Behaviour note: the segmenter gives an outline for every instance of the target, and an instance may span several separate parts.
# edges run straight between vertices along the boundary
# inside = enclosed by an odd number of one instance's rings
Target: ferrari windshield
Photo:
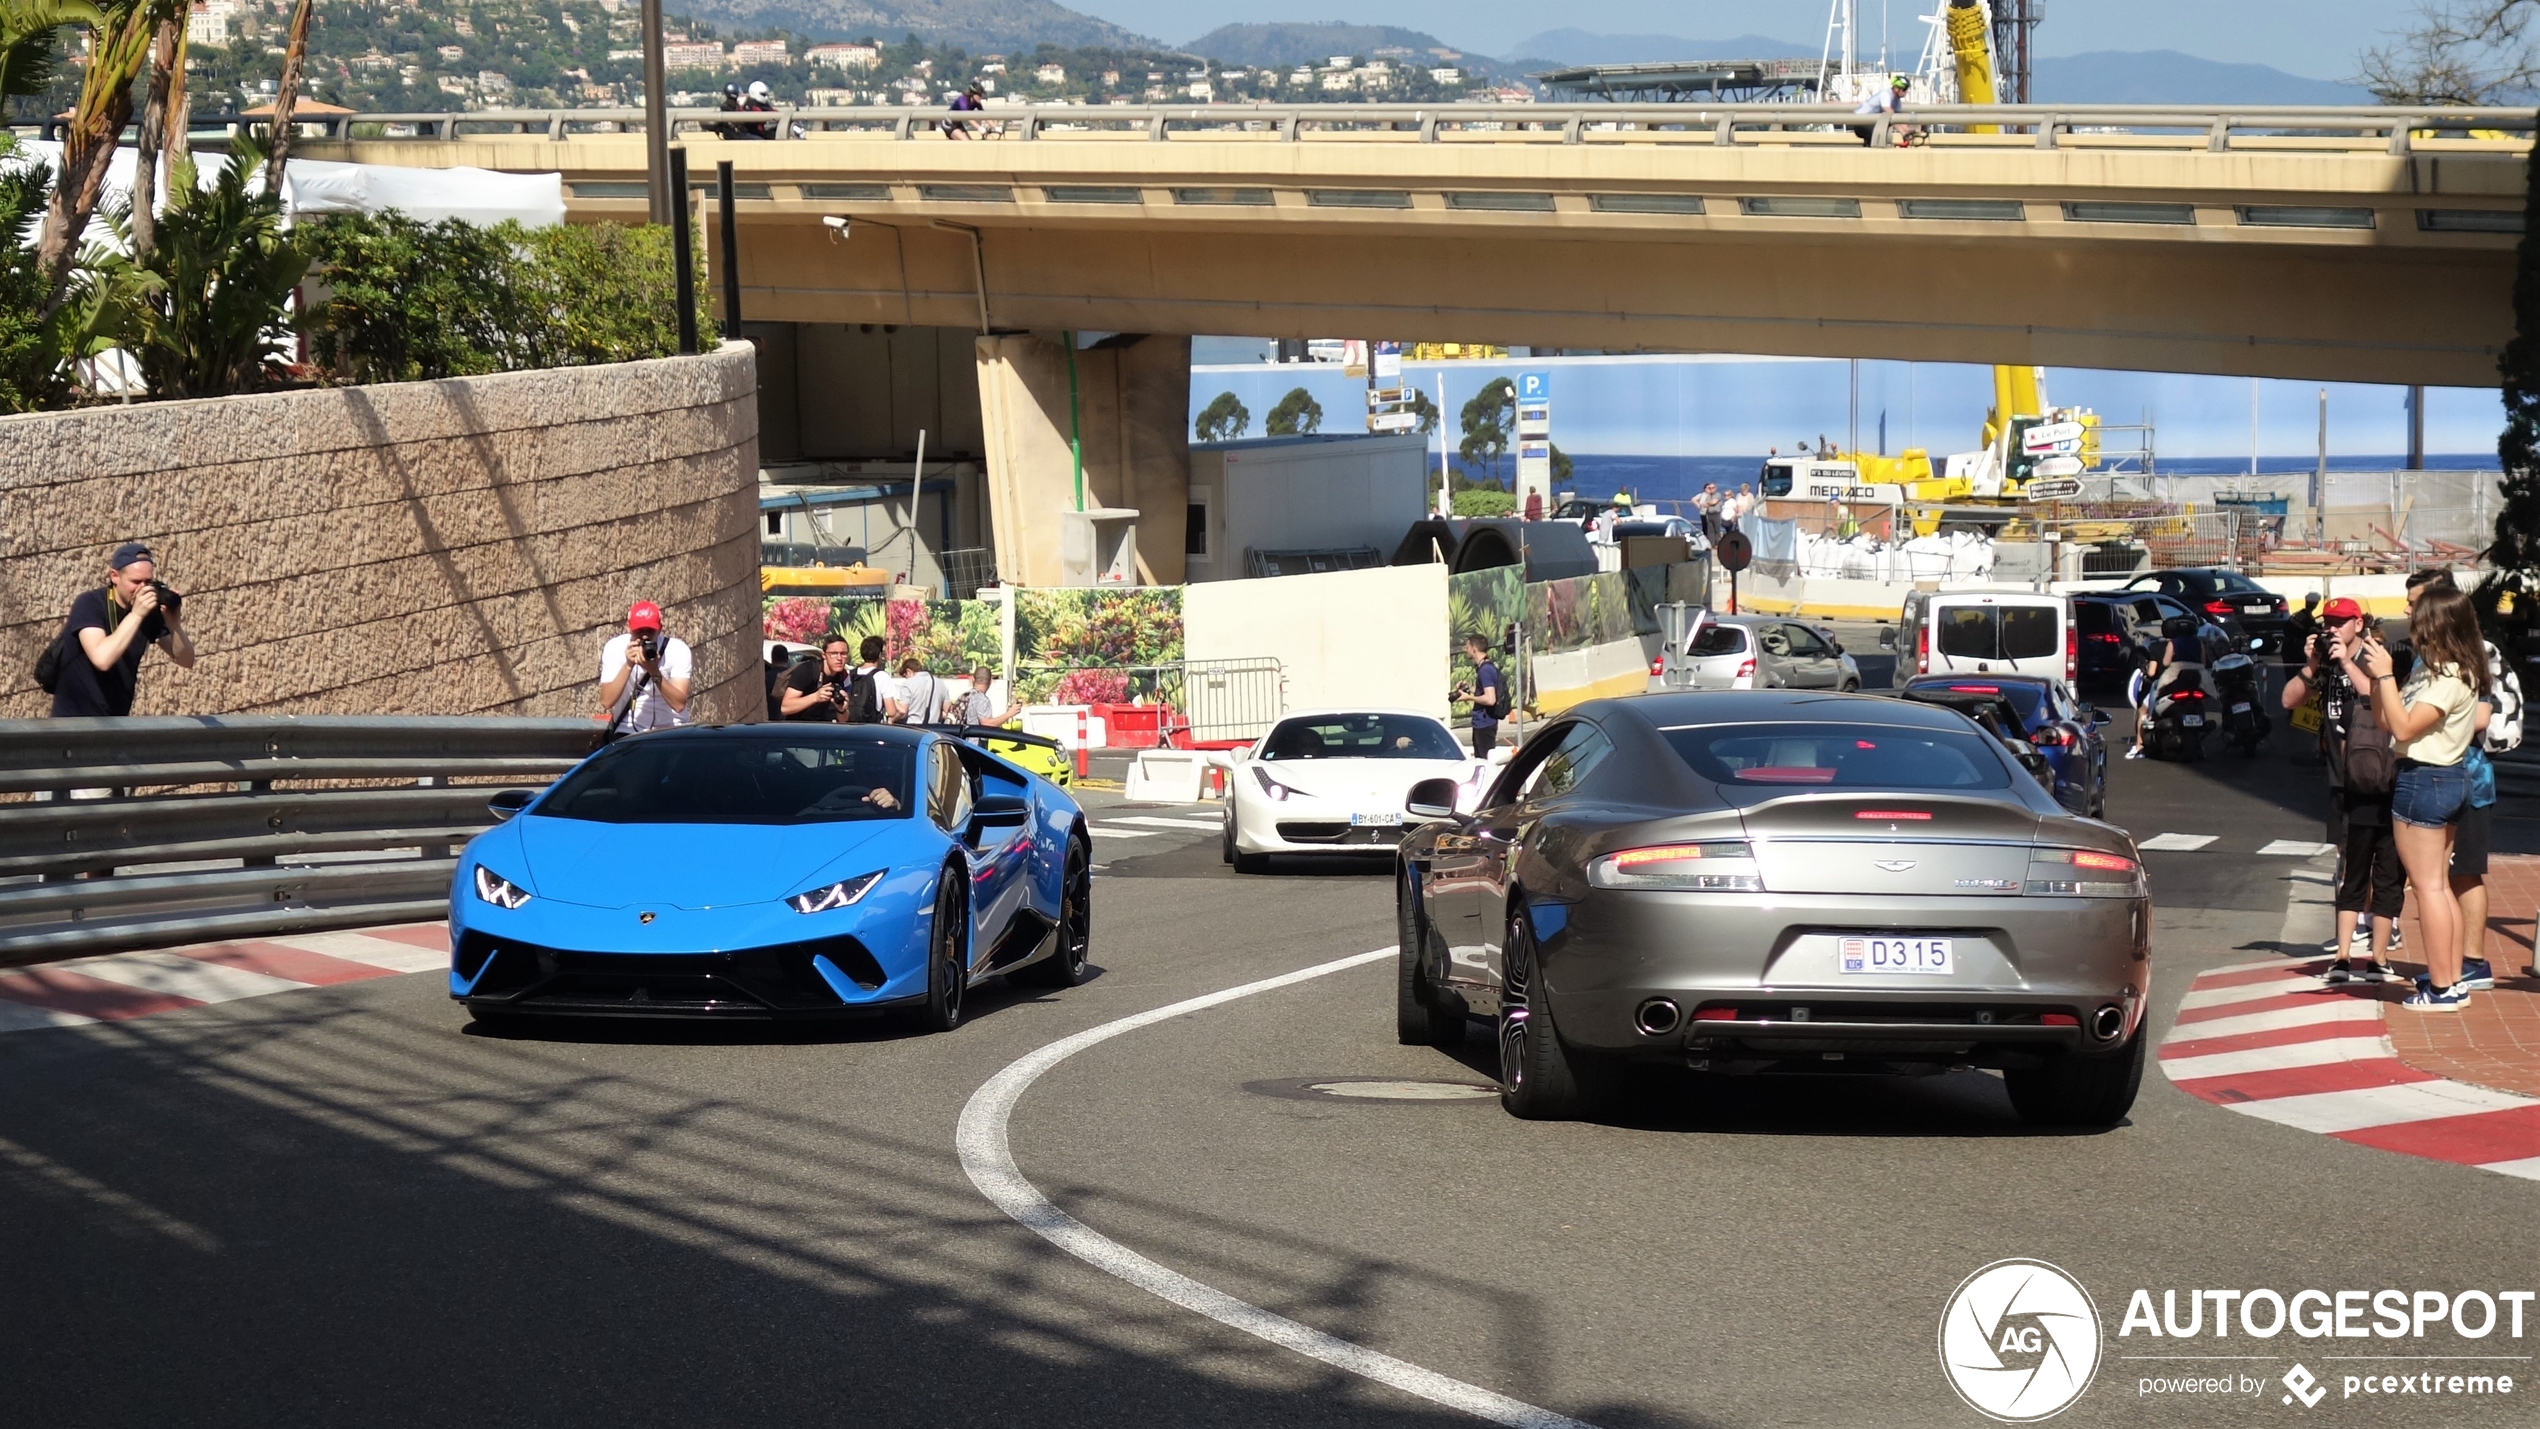
[[[1461,760],[1465,755],[1450,733],[1435,719],[1413,715],[1368,713],[1306,716],[1283,721],[1263,742],[1260,758],[1267,761],[1350,758],[1376,758],[1426,760]]]
[[[837,738],[805,740],[770,737],[681,738],[639,738],[624,742],[572,772],[534,808],[536,815],[614,824],[735,824],[798,825],[903,818],[909,813],[916,744],[900,740]]]
[[[1981,735],[1971,732],[1867,724],[1793,723],[1716,725],[1667,729],[1663,734],[1673,750],[1699,775],[1722,785],[1939,790],[2001,789],[2009,785],[2009,769]]]

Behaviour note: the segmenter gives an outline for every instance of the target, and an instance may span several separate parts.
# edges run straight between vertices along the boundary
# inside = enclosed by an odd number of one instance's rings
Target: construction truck
[[[1994,367],[1995,401],[1986,415],[1978,449],[1945,456],[1936,468],[1926,449],[1910,448],[1896,456],[1856,452],[1795,453],[1767,458],[1758,487],[1766,498],[1916,508],[1910,524],[1915,535],[1929,535],[1943,525],[1942,507],[1999,507],[2008,521],[2024,503],[2068,499],[2080,494],[2080,476],[2099,465],[2099,415],[2085,408],[2049,406],[2044,400],[2042,374],[2032,366]],[[1977,515],[1972,524],[1991,526],[2002,524]]]

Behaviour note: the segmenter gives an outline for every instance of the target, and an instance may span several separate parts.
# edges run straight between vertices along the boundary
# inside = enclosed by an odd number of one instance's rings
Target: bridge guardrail
[[[217,717],[0,721],[0,848],[0,965],[213,938],[267,935],[443,916],[458,847],[495,821],[485,803],[498,788],[543,786],[584,756],[593,726],[564,719],[223,716]]]
[[[2116,105],[1930,106],[1895,116],[1857,116],[1844,105],[1655,103],[1467,104],[1021,105],[958,115],[973,132],[1029,141],[1050,134],[1109,130],[1158,142],[1230,130],[1271,134],[1290,143],[1392,130],[1411,142],[1490,140],[1582,144],[1590,134],[1657,137],[1707,132],[1713,145],[1736,146],[1805,131],[1872,129],[1872,144],[1885,144],[1895,125],[1956,131],[1951,137],[2051,149],[2158,135],[2226,153],[2240,140],[2288,136],[2349,140],[2349,151],[2406,155],[2421,130],[2445,137],[2493,134],[2528,140],[2536,127],[2533,110],[2501,107]],[[644,110],[633,107],[383,112],[304,118],[332,138],[437,141],[474,133],[540,134],[558,142],[576,133],[640,131]],[[949,110],[878,106],[789,106],[739,120],[773,124],[780,143],[789,141],[797,124],[811,133],[882,131],[900,142],[938,135]],[[667,112],[673,132],[710,130],[737,122],[735,113],[709,108],[676,108]],[[1980,125],[1997,135],[1967,134]],[[44,123],[47,138],[60,121]]]

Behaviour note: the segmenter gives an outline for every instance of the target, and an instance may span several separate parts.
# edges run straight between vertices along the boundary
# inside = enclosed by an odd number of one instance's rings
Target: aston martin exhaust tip
[[[1663,1036],[1675,1030],[1682,1024],[1682,1014],[1677,1004],[1667,998],[1652,998],[1641,1004],[1635,1012],[1635,1024],[1644,1035]]]
[[[2123,1031],[2125,1020],[2125,1011],[2119,1006],[2110,1003],[2098,1009],[2093,1016],[2091,1027],[2094,1036],[2103,1041],[2114,1041]]]

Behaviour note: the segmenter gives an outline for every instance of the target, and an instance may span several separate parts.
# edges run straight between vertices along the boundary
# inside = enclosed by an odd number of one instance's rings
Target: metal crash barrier
[[[206,717],[0,721],[0,965],[217,938],[267,935],[445,916],[447,888],[461,844],[495,822],[486,800],[502,787],[543,787],[587,753],[593,726],[571,719],[210,716]]]

